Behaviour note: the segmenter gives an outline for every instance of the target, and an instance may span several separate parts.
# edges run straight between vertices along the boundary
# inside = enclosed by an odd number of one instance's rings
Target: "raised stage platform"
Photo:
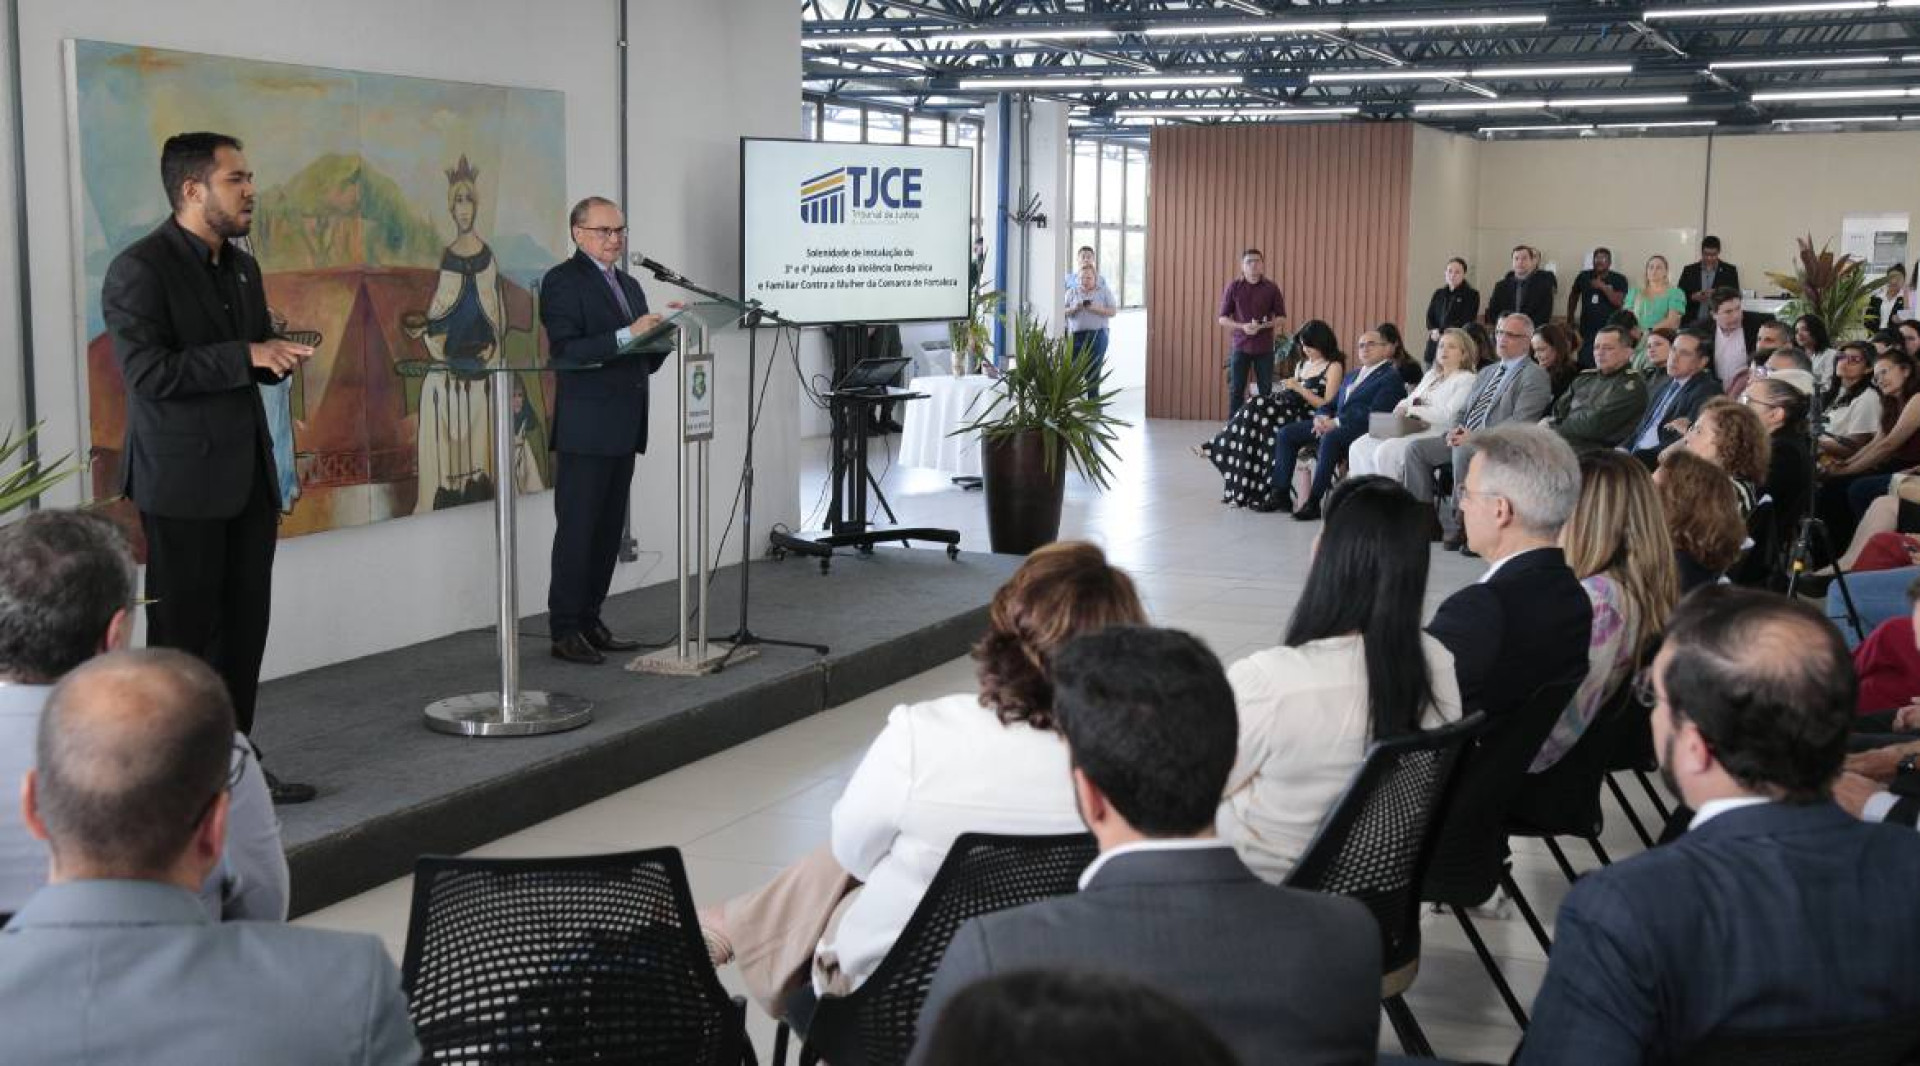
[[[322,794],[310,804],[279,808],[292,871],[293,915],[312,911],[410,872],[417,855],[460,853],[963,655],[985,628],[986,604],[1022,560],[1009,556],[882,548],[870,556],[838,556],[829,575],[806,559],[753,563],[752,629],[759,635],[828,644],[829,655],[774,647],[715,676],[677,679],[627,672],[621,655],[596,668],[562,663],[549,657],[544,615],[521,620],[522,686],[585,696],[595,701],[595,720],[582,729],[546,737],[474,739],[432,733],[420,713],[434,699],[492,688],[497,676],[492,626],[272,681],[263,686],[256,736],[278,775],[318,785]],[[610,598],[604,618],[615,633],[652,639],[668,635],[676,606],[676,587],[666,583]],[[722,569],[713,584],[714,637],[733,631],[737,609],[738,566]]]

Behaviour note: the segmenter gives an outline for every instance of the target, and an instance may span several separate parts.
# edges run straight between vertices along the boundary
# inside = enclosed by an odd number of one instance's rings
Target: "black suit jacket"
[[[1697,261],[1684,267],[1678,283],[1679,287],[1688,300],[1687,309],[1683,313],[1683,324],[1704,320],[1710,317],[1711,309],[1693,301],[1693,296],[1702,290],[1701,265]],[[1732,288],[1737,290],[1741,288],[1738,267],[1723,260],[1717,267],[1714,284],[1715,288]]]
[[[920,1016],[915,1061],[924,1061],[926,1043],[943,1007],[967,984],[1001,973],[1036,967],[1068,967],[1115,973],[1144,981],[1190,1008],[1236,1051],[1241,1062],[1301,1064],[1371,1062],[1377,1045],[1381,960],[1380,929],[1366,908],[1352,899],[1268,885],[1257,878],[1228,846],[1195,850],[1151,851],[1116,855],[1099,868],[1082,892],[972,919],[957,931],[934,978]]]
[[[1700,408],[1709,400],[1723,393],[1719,382],[1710,367],[1697,373],[1683,385],[1678,395],[1664,412],[1658,414],[1661,427],[1658,431],[1658,446],[1653,451],[1661,450],[1680,438],[1680,432],[1664,428],[1666,424],[1680,418],[1696,422]],[[1634,447],[1644,432],[1646,417],[1654,417],[1670,379],[1663,379],[1659,387],[1649,387],[1647,408],[1643,415],[1642,420],[1626,443],[1629,448]]]
[[[1550,965],[1518,1058],[1519,1063],[1585,1064],[1664,1062],[1717,1030],[1763,1030],[1835,1026],[1913,1016],[1920,1010],[1920,912],[1912,893],[1920,878],[1920,836],[1910,828],[1860,823],[1828,801],[1806,806],[1771,804],[1725,811],[1673,842],[1581,876],[1559,910]]]
[[[1459,590],[1441,604],[1427,630],[1452,652],[1464,708],[1484,710],[1493,718],[1516,711],[1535,690],[1548,682],[1585,677],[1592,616],[1590,600],[1557,547],[1532,550],[1509,558],[1490,579]]]
[[[663,365],[668,353],[619,355],[616,333],[649,310],[639,283],[623,272],[616,271],[633,316],[625,315],[594,260],[578,250],[573,257],[548,271],[540,286],[540,317],[548,337],[550,358],[555,368],[556,399],[552,441],[553,451],[608,456],[645,453],[648,433],[649,377]],[[573,369],[598,364],[592,369]]]
[[[1536,329],[1551,321],[1554,313],[1557,290],[1557,277],[1550,271],[1536,270],[1527,277],[1523,292],[1516,277],[1510,272],[1495,285],[1487,303],[1486,323],[1495,326],[1502,315],[1517,312],[1528,315]]]
[[[108,268],[102,291],[102,312],[126,386],[127,426],[119,485],[143,513],[182,519],[222,519],[240,513],[263,470],[278,507],[278,485],[262,400],[255,384],[276,382],[279,377],[252,367],[249,344],[267,339],[271,329],[260,271],[254,258],[229,242],[224,251],[241,276],[240,328],[236,330],[199,246],[171,218],[116,256]]]

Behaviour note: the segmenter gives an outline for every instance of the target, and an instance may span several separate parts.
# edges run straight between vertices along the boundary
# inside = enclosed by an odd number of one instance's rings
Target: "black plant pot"
[[[991,550],[995,553],[1024,555],[1057,539],[1061,520],[1066,459],[1044,431],[1030,430],[1004,439],[982,441],[983,471]],[[1046,450],[1051,442],[1054,448],[1053,470],[1047,471]]]

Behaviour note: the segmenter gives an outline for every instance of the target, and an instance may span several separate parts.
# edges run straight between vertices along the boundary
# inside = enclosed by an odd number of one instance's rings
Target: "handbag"
[[[1387,440],[1410,436],[1424,431],[1429,427],[1420,419],[1392,412],[1372,412],[1369,417],[1368,435],[1376,439]]]

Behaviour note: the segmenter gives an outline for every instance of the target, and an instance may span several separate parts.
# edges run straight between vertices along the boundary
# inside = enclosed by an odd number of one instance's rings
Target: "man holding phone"
[[[1251,368],[1263,396],[1271,391],[1274,362],[1274,329],[1285,330],[1287,323],[1284,297],[1278,286],[1264,275],[1264,256],[1258,248],[1248,248],[1241,257],[1241,274],[1226,286],[1218,305],[1218,323],[1232,331],[1228,363],[1229,417],[1238,412],[1245,399],[1248,373]]]
[[[1077,286],[1066,293],[1067,326],[1073,351],[1077,354],[1090,348],[1093,355],[1087,373],[1087,391],[1090,399],[1097,398],[1109,339],[1109,321],[1118,311],[1117,303],[1105,282],[1099,279],[1096,269],[1090,262],[1080,268]]]

